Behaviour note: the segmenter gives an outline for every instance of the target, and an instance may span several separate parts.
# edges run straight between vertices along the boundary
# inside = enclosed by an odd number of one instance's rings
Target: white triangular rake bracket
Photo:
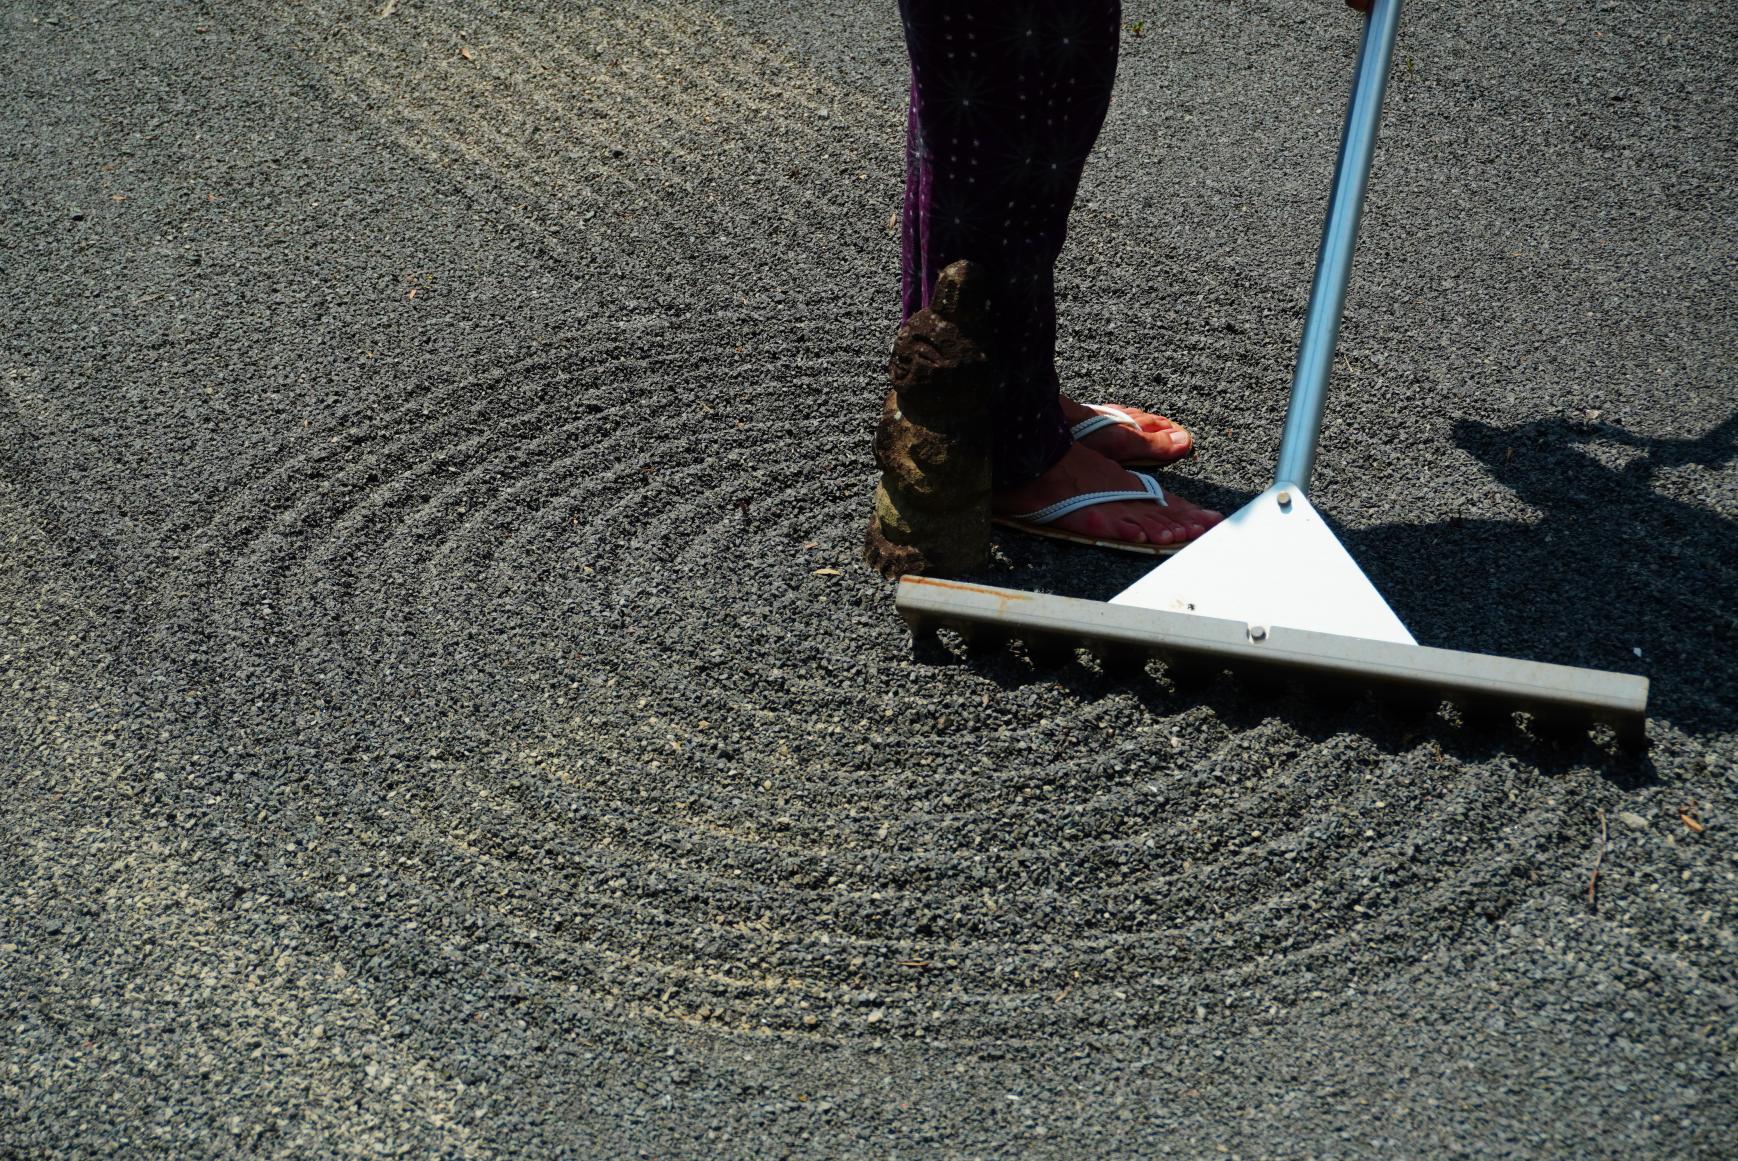
[[[1178,612],[1244,622],[1255,640],[1276,626],[1411,645],[1417,643],[1298,487],[1284,485],[1272,487],[1115,597],[1109,603],[1168,612]]]

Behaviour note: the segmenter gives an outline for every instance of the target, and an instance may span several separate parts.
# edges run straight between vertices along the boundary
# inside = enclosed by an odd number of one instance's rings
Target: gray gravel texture
[[[1649,754],[1279,691],[1034,667],[1020,652],[913,654],[884,584],[856,560],[874,478],[869,445],[895,304],[903,59],[891,2],[510,4],[485,0],[23,3],[0,13],[0,747],[0,1156],[15,1157],[1521,1156],[1718,1158],[1738,1154],[1738,736],[1738,432],[1734,169],[1738,20],[1722,2],[1415,3],[1405,17],[1315,496],[1423,642],[1647,673],[1656,679]],[[1356,33],[1338,0],[1131,0],[1118,91],[1063,262],[1063,377],[1080,395],[1161,407],[1200,436],[1177,490],[1230,506],[1260,488],[1274,452]],[[1143,561],[1008,538],[986,580],[1105,597],[1139,574]]]

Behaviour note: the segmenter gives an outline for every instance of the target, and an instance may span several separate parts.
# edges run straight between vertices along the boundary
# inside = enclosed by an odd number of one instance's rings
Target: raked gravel
[[[593,6],[477,0],[11,3],[0,26],[0,962],[0,1157],[1475,1156],[1717,1158],[1738,1154],[1738,536],[1738,226],[1733,203],[1738,27],[1724,3],[1413,3],[1405,16],[1314,496],[1421,641],[1649,674],[1655,683],[1648,752],[1281,690],[1035,666],[1021,652],[913,651],[885,584],[858,562],[896,287],[904,64],[893,3],[635,0]],[[1080,395],[1158,407],[1195,429],[1201,453],[1169,482],[1227,508],[1261,488],[1275,447],[1357,29],[1338,0],[1130,0],[1117,94],[1061,266],[1064,381]],[[1140,574],[1141,560],[1005,538],[986,581],[1103,598]]]

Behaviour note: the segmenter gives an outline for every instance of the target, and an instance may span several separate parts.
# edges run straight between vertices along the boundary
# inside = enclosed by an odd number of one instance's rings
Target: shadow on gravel
[[[1660,494],[1653,482],[1657,473],[1685,468],[1718,469],[1738,458],[1737,414],[1697,439],[1644,440],[1616,427],[1550,419],[1503,429],[1465,420],[1455,427],[1456,444],[1486,465],[1495,480],[1541,514],[1536,522],[1518,523],[1457,516],[1429,525],[1387,525],[1344,533],[1348,547],[1419,639],[1432,645],[1638,673],[1651,677],[1651,715],[1695,734],[1732,729],[1738,676],[1738,574],[1730,559],[1738,528],[1714,510]],[[1479,497],[1469,496],[1469,512],[1478,510]]]

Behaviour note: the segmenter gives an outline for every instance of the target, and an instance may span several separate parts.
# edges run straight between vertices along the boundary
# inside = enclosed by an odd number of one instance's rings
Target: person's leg
[[[1087,492],[1138,490],[1138,481],[1111,459],[1072,441],[1059,396],[1055,364],[1054,270],[1082,169],[1108,109],[1120,31],[1119,0],[900,0],[913,76],[908,127],[908,175],[903,237],[905,316],[924,308],[938,272],[954,261],[970,258],[988,275],[993,328],[986,338],[1003,381],[998,387],[998,413],[991,437],[995,510],[1006,515],[1031,512]],[[1167,506],[1128,501],[1088,508],[1056,521],[1057,527],[1099,538],[1170,544],[1197,537],[1221,517],[1173,495]]]
[[[998,391],[999,420],[991,436],[997,486],[1006,487],[1032,481],[1060,460],[1072,442],[1058,397],[1055,359],[1054,271],[1081,172],[1105,116],[1115,72],[1120,24],[1120,0],[1075,0],[1023,4],[1013,0],[902,0],[901,9],[912,67],[903,238],[903,304],[906,317],[925,305],[936,274],[955,259],[972,259],[989,275],[995,328],[989,339],[1005,380]]]

